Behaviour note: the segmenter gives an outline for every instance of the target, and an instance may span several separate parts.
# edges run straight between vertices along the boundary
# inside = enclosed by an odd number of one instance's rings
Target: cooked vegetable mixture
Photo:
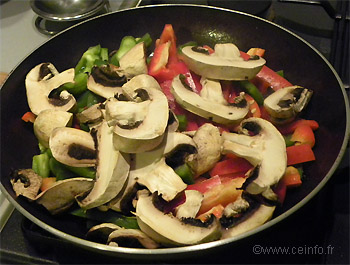
[[[314,132],[318,127],[317,121],[299,118],[312,96],[312,90],[291,83],[285,79],[283,71],[276,72],[267,66],[263,48],[252,48],[245,53],[232,43],[218,43],[213,47],[192,42],[178,46],[172,25],[166,24],[151,53],[152,40],[149,34],[139,37],[127,36],[122,39],[119,49],[111,52],[99,45],[88,48],[75,67],[59,72],[52,63],[40,63],[28,73],[25,81],[29,110],[21,119],[33,123],[34,133],[38,140],[40,152],[33,157],[32,169],[15,170],[10,181],[17,196],[23,196],[42,206],[53,215],[64,214],[86,219],[88,240],[115,246],[151,248],[191,245],[235,236],[260,226],[272,217],[275,209],[283,204],[287,190],[302,185],[304,163],[316,160],[312,149],[315,144]]]

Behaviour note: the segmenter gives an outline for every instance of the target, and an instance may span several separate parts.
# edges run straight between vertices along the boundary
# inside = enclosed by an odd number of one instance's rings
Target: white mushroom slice
[[[95,242],[105,244],[107,243],[109,235],[114,231],[122,228],[113,223],[103,223],[98,225],[97,225],[90,228],[86,235],[86,239]]]
[[[90,133],[78,129],[67,127],[61,127],[53,130],[50,136],[49,142],[49,146],[51,150],[53,157],[58,161],[66,165],[77,167],[90,167],[95,165],[96,161],[96,155],[95,144],[93,138]]]
[[[74,68],[69,69],[63,72],[59,73],[54,66],[50,63],[41,63],[33,68],[27,75],[25,81],[27,98],[28,104],[32,112],[37,115],[43,110],[48,109],[53,109],[65,111],[68,111],[74,107],[76,103],[76,101],[74,97],[66,91],[61,92],[59,98],[50,98],[49,96],[52,90],[58,88],[62,85],[66,83],[74,82]]]
[[[127,95],[129,95],[129,99],[132,99],[134,95],[134,91],[143,88],[155,88],[161,90],[161,88],[159,84],[154,77],[151,76],[146,74],[141,74],[132,78],[126,83],[122,86],[123,92]]]
[[[115,98],[111,98],[107,100],[105,105],[106,113],[106,119],[111,127],[117,124],[116,123],[126,126],[131,126],[139,122],[144,120],[147,114],[148,108],[150,104],[150,100],[143,101],[139,103],[131,101],[119,101]]]
[[[193,140],[197,147],[197,153],[193,154],[188,157],[187,161],[189,165],[196,175],[201,175],[209,170],[220,160],[221,156],[221,152],[222,138],[219,129],[210,123],[207,123],[198,128],[198,129],[194,135]]]
[[[122,194],[120,194],[107,205],[112,209],[118,211],[122,211],[121,203],[132,191],[137,180],[146,178],[153,169],[157,166],[159,162],[164,156],[169,154],[174,151],[178,148],[187,145],[193,146],[195,148],[195,144],[192,139],[192,138],[182,133],[176,132],[171,132],[167,131],[162,143],[153,150],[147,151],[140,153],[134,154],[131,165],[129,174],[128,181],[125,188],[122,192]]]
[[[238,199],[237,199],[233,202],[229,203],[224,209],[224,210],[223,214],[227,217],[231,217],[235,215],[239,214],[247,210],[250,205],[248,201],[242,198],[242,194],[241,194]]]
[[[131,78],[138,75],[145,74],[148,72],[146,61],[146,56],[144,42],[140,42],[132,48],[125,54],[120,58],[119,63],[120,67],[128,78]]]
[[[34,133],[38,140],[44,147],[49,148],[49,138],[51,133],[55,128],[69,126],[72,122],[73,114],[65,111],[53,109],[47,109],[40,112],[36,118],[33,125]]]
[[[224,97],[223,94],[221,86],[220,81],[208,79],[202,77],[200,81],[202,88],[200,92],[201,97],[210,101],[224,105],[227,105],[227,102]]]
[[[153,193],[156,192],[161,195],[164,200],[169,201],[175,198],[178,193],[186,189],[187,185],[183,182],[180,176],[176,174],[174,170],[165,163],[165,158],[162,158],[159,162],[155,164],[153,169],[146,174],[139,175],[139,177],[137,180],[138,183],[147,187],[149,191]]]
[[[72,179],[67,179],[55,182],[51,187],[44,191],[39,194],[36,198],[36,202],[44,206],[50,213],[54,215],[62,212],[66,210],[72,206],[75,201],[76,197],[88,192],[92,189],[94,183],[93,179],[85,178],[70,178]]]
[[[274,206],[269,206],[262,204],[256,209],[255,209],[253,213],[245,220],[241,222],[240,222],[231,228],[225,229],[223,229],[222,239],[229,238],[231,238],[249,231],[254,229],[262,225],[268,221],[269,220],[270,220],[276,207]]]
[[[271,116],[275,118],[282,119],[286,119],[293,118],[305,108],[309,101],[311,97],[313,92],[311,90],[298,86],[292,86],[288,87],[282,88],[269,95],[264,101],[264,107]]]
[[[201,206],[201,204],[203,200],[203,195],[201,192],[194,190],[185,190],[186,201],[182,204],[177,207],[176,206],[175,213],[176,217],[180,219],[183,218],[195,218]]]
[[[135,104],[148,104],[146,111],[142,108],[138,108],[139,112],[141,109],[143,112],[138,114],[139,117],[144,115],[144,119],[134,122],[134,114],[128,116],[129,118],[121,120],[117,119],[115,128],[114,129],[114,146],[121,151],[128,153],[137,153],[152,150],[162,142],[164,135],[164,133],[167,127],[169,115],[167,98],[162,92],[155,88],[143,88],[135,91],[135,100],[141,93],[145,99],[141,102]],[[149,101],[149,103],[142,103]]]
[[[107,99],[114,96],[116,94],[121,93],[121,89],[122,85],[126,83],[127,81],[126,77],[125,77],[123,72],[117,67],[110,64],[111,65],[106,65],[98,67],[93,67],[87,83],[87,88],[91,91],[98,95]]]
[[[129,171],[128,155],[123,154],[114,148],[113,141],[113,128],[108,126],[105,120],[97,129],[96,140],[97,138],[97,152],[96,175],[96,181],[90,193],[84,198],[78,201],[81,208],[88,209],[99,206],[108,202],[116,196],[122,189],[127,179]]]
[[[181,75],[179,75],[173,79],[171,91],[175,98],[177,103],[179,103],[182,107],[191,112],[207,119],[221,124],[225,124],[229,125],[234,124],[238,124],[247,114],[249,110],[249,105],[246,100],[243,93],[237,98],[237,102],[233,103],[227,103],[225,104],[214,102],[206,98],[204,98],[187,87],[185,83],[181,79]]]
[[[221,234],[220,225],[217,219],[213,215],[208,221],[204,223],[199,220],[192,218],[187,218],[179,219],[175,217],[170,213],[166,214],[156,208],[152,201],[152,196],[140,196],[137,202],[136,211],[137,220],[140,228],[143,232],[156,241],[166,245],[176,245],[180,246],[185,245],[191,245],[201,243],[209,242],[220,238]]]
[[[80,123],[83,123],[94,124],[101,121],[103,118],[103,113],[101,109],[101,104],[99,103],[93,105],[79,113],[76,114],[76,116]]]
[[[16,170],[12,175],[10,181],[14,190],[16,194],[16,196],[23,196],[29,199],[30,200],[34,200],[36,197],[38,193],[42,183],[42,177],[35,173],[34,170],[30,169],[23,169],[19,170]]]
[[[123,247],[134,246],[133,240],[134,242],[135,240],[145,248],[150,249],[155,249],[159,247],[159,244],[152,239],[144,233],[141,231],[137,229],[120,229],[113,231],[109,236],[107,242],[110,246],[112,242],[114,246],[119,246]],[[130,242],[130,244],[127,243]]]
[[[233,44],[227,43],[229,44],[216,44],[214,48],[215,52],[211,54],[205,52],[205,50],[194,46],[186,46],[182,48],[183,58],[184,61],[192,71],[201,76],[213,79],[222,80],[248,80],[253,78],[261,69],[266,62],[263,58],[260,57],[256,60],[243,60],[237,53],[238,48]]]
[[[285,142],[283,137],[277,129],[269,121],[259,118],[250,118],[243,121],[240,126],[240,132],[244,134],[229,133],[225,132],[222,135],[224,140],[222,153],[233,153],[248,160],[255,168],[252,172],[252,176],[244,183],[245,189],[248,193],[255,194],[260,194],[265,192],[273,185],[277,183],[283,175],[286,169],[287,163],[287,159]],[[249,137],[249,132],[253,132],[255,135]]]

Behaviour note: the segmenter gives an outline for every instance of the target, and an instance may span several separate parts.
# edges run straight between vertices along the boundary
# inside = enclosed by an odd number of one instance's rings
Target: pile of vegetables
[[[74,68],[59,73],[51,63],[43,63],[33,68],[26,77],[26,85],[29,110],[21,120],[33,123],[33,130],[38,140],[40,153],[34,156],[31,169],[20,169],[13,172],[11,182],[17,196],[23,196],[43,206],[52,214],[69,214],[88,220],[87,239],[109,245],[154,248],[173,246],[191,245],[235,236],[260,226],[271,218],[276,207],[283,204],[288,189],[299,187],[303,181],[303,164],[314,160],[315,131],[319,126],[316,121],[303,119],[300,115],[311,99],[312,90],[292,84],[285,79],[283,71],[276,72],[268,67],[264,58],[265,49],[253,47],[246,52],[240,51],[233,43],[218,43],[213,47],[192,42],[177,46],[173,25],[167,24],[151,52],[152,40],[148,33],[139,38],[127,36],[122,39],[119,49],[111,52],[100,45],[88,48]]]

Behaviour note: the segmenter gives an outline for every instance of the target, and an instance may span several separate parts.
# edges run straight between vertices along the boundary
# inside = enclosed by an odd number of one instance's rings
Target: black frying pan
[[[1,189],[20,212],[36,224],[57,236],[82,247],[112,255],[132,257],[162,257],[176,253],[187,254],[223,246],[248,237],[253,239],[253,235],[277,223],[297,210],[313,197],[327,182],[337,167],[345,150],[349,135],[349,107],[345,91],[337,74],[323,56],[307,43],[292,33],[274,24],[259,18],[241,13],[222,9],[188,5],[167,5],[137,8],[105,15],[89,20],[59,34],[48,41],[22,61],[9,77],[1,90]],[[267,66],[275,70],[283,69],[288,80],[294,83],[314,90],[313,98],[304,114],[304,118],[317,120],[321,126],[316,133],[317,144],[314,149],[317,161],[305,165],[305,174],[308,176],[301,187],[288,194],[283,207],[277,210],[273,220],[253,231],[248,232],[235,238],[194,246],[167,249],[147,250],[128,248],[114,248],[90,242],[83,239],[86,232],[82,224],[65,216],[53,217],[37,205],[22,198],[15,198],[9,179],[9,174],[12,169],[31,167],[32,156],[38,153],[37,143],[30,124],[23,123],[20,118],[29,109],[26,100],[24,82],[26,74],[35,66],[42,62],[51,62],[61,71],[74,66],[87,48],[99,44],[112,50],[117,48],[124,35],[141,36],[148,31],[154,39],[158,37],[166,23],[172,23],[178,39],[178,44],[193,40],[203,43],[211,44],[217,41],[232,41],[243,51],[253,47],[261,47],[266,49]]]

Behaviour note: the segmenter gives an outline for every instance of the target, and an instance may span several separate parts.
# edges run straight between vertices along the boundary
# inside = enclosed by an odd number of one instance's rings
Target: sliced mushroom
[[[134,198],[137,191],[139,185],[137,184],[139,179],[147,179],[147,177],[155,168],[158,164],[161,159],[165,159],[166,155],[170,160],[171,153],[176,155],[178,148],[180,149],[187,145],[191,145],[193,149],[196,147],[191,137],[179,132],[170,132],[168,131],[165,136],[162,143],[156,148],[152,150],[140,153],[134,154],[131,164],[128,180],[128,182],[123,190],[122,194],[120,194],[107,205],[112,209],[118,211],[123,211],[125,205],[130,205],[130,201]],[[173,174],[171,167],[169,170]],[[153,181],[157,181],[155,176]]]
[[[261,69],[266,62],[263,58],[260,57],[255,60],[249,60],[245,61],[240,55],[238,48],[233,43],[226,43],[224,44],[216,44],[214,48],[215,52],[211,54],[204,48],[193,46],[186,46],[182,48],[183,58],[184,61],[192,71],[201,76],[213,79],[222,80],[248,80],[253,78]]]
[[[241,123],[239,131],[242,134],[224,132],[222,135],[224,141],[222,153],[233,153],[248,160],[255,168],[251,172],[251,176],[246,181],[243,186],[248,193],[255,194],[260,194],[268,191],[270,187],[278,182],[285,172],[287,163],[286,148],[284,139],[278,130],[268,121],[260,118],[250,118],[245,120]]]
[[[128,155],[123,154],[114,148],[113,141],[113,128],[108,126],[106,120],[98,127],[96,136],[97,144],[96,182],[94,184],[93,188],[87,196],[78,202],[81,208],[88,209],[102,205],[108,202],[116,196],[121,191],[128,176],[130,166],[128,160],[129,160]]]
[[[113,223],[101,223],[103,224],[96,225],[90,228],[86,235],[86,239],[90,241],[96,242],[98,243],[107,244],[108,238],[111,233],[116,230],[120,229],[122,228]]]
[[[53,109],[65,111],[69,111],[75,106],[76,102],[75,98],[70,94],[66,91],[62,91],[57,98],[51,98],[50,94],[53,90],[58,88],[62,85],[66,83],[74,82],[74,69],[72,68],[60,73],[59,73],[52,63],[41,63],[33,68],[27,75],[25,81],[27,98],[28,104],[32,112],[37,115],[43,110],[48,109]]]
[[[267,111],[274,119],[274,120],[278,122],[282,122],[286,120],[294,119],[296,115],[302,111],[307,105],[311,98],[313,91],[299,86],[292,86],[288,87],[282,88],[269,95],[264,101],[264,107]]]
[[[50,136],[49,142],[49,146],[51,150],[53,157],[58,161],[62,163],[70,166],[79,167],[90,167],[95,165],[96,161],[96,156],[95,143],[93,138],[90,133],[78,129],[66,127],[61,127],[53,130]]]
[[[55,182],[51,187],[44,191],[39,194],[36,198],[36,202],[42,205],[53,215],[61,213],[68,209],[74,204],[76,197],[89,192],[92,188],[94,183],[94,179],[80,178],[75,178],[67,179]]]
[[[262,225],[272,218],[272,216],[276,207],[274,206],[270,206],[262,204],[260,204],[250,212],[243,214],[242,218],[235,223],[232,227],[224,227],[222,235],[222,239],[234,237],[254,229]]]
[[[117,229],[119,230],[115,230],[109,235],[108,239],[107,244],[116,246],[125,247],[143,247],[149,249],[155,249],[159,247],[159,244],[152,239],[144,233],[141,231],[137,229]]]
[[[203,199],[203,195],[201,192],[194,190],[185,190],[186,201],[182,204],[177,207],[176,206],[175,213],[176,217],[180,219],[183,218],[195,218],[201,206],[202,201]]]
[[[191,155],[186,159],[189,165],[197,176],[203,174],[209,170],[220,160],[221,156],[221,150],[222,140],[219,129],[215,126],[209,123],[207,123],[198,128],[198,129],[194,135],[193,140],[197,147],[197,153]]]
[[[126,107],[124,108],[125,114],[116,119],[116,123],[114,131],[114,144],[116,148],[123,152],[130,153],[137,153],[147,151],[153,149],[161,143],[163,139],[165,131],[167,127],[169,114],[168,107],[168,101],[164,94],[156,88],[144,88],[134,91],[133,97],[135,101],[119,101],[119,106],[121,102],[125,103]],[[106,107],[106,115],[108,115],[108,110]],[[136,120],[136,118],[140,118],[140,120]],[[130,114],[130,108],[132,109]]]
[[[161,88],[159,84],[154,77],[151,76],[146,74],[142,74],[135,76],[122,86],[123,92],[127,94],[131,100],[132,99],[134,95],[134,91],[140,89],[147,87],[145,88],[155,88],[161,90]]]
[[[249,110],[249,105],[246,100],[243,93],[235,99],[237,101],[234,103],[229,103],[225,101],[220,100],[220,104],[217,100],[213,102],[207,94],[205,98],[189,89],[187,86],[181,75],[179,75],[173,79],[172,86],[171,90],[176,100],[182,107],[191,112],[212,121],[222,124],[238,124],[247,114]],[[215,97],[217,98],[222,98],[222,90],[221,92],[216,88],[211,91],[209,87],[205,90],[209,90],[213,93],[218,93],[221,94]],[[214,82],[215,86],[219,84]],[[207,83],[208,87],[211,83]],[[202,94],[204,95],[204,91]]]
[[[125,54],[121,57],[119,61],[120,67],[128,78],[131,78],[138,75],[145,74],[149,71],[147,69],[146,58],[146,54],[145,49],[144,42],[140,42],[132,48]]]
[[[124,74],[122,70],[115,66],[110,64],[106,65],[93,67],[87,83],[87,88],[91,91],[98,95],[107,99],[114,96],[116,94],[121,92],[122,85],[126,83],[127,79]]]
[[[39,141],[44,147],[49,148],[49,138],[52,131],[56,128],[68,126],[72,123],[73,114],[65,111],[53,109],[47,109],[40,112],[36,118],[33,125],[34,133]]]
[[[176,174],[174,170],[166,164],[165,159],[166,158],[162,158],[161,160],[154,165],[153,169],[146,174],[140,174],[137,180],[138,183],[147,187],[149,191],[158,193],[158,195],[161,195],[164,200],[169,201],[175,198],[175,196],[186,188],[187,186],[182,180],[180,176]]]
[[[101,109],[101,105],[100,103],[92,105],[88,108],[77,114],[76,115],[76,116],[80,123],[84,123],[93,124],[99,123],[104,117],[103,118],[103,113]]]
[[[221,86],[220,81],[216,80],[213,80],[202,77],[200,81],[202,88],[199,94],[200,94],[201,97],[210,101],[213,102],[223,105],[227,105],[227,102],[224,97],[223,94]]]
[[[16,194],[16,196],[23,196],[31,200],[35,200],[36,197],[38,193],[42,183],[42,177],[35,173],[34,170],[30,169],[21,169],[19,170],[15,170],[12,175],[10,181],[14,190]]]
[[[136,214],[138,223],[141,230],[142,231],[154,240],[165,245],[175,245],[179,246],[203,243],[219,239],[221,235],[220,226],[218,220],[212,215],[207,222],[201,222],[200,220],[192,218],[186,218],[178,219],[171,213],[166,214],[155,207],[152,200],[152,196],[146,196],[144,195],[139,197],[136,207]]]

